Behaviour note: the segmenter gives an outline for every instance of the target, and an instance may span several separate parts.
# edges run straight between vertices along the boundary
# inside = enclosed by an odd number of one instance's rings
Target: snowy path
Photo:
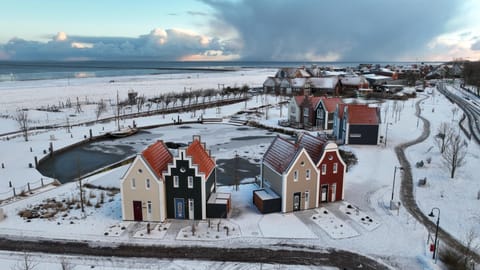
[[[405,150],[409,147],[422,142],[428,138],[430,134],[430,122],[425,118],[421,116],[421,110],[420,106],[421,102],[427,99],[428,97],[423,98],[425,99],[420,99],[416,104],[416,116],[420,118],[423,122],[423,132],[417,139],[395,146],[395,152],[400,164],[404,168],[404,172],[401,183],[401,193],[400,191],[401,200],[408,211],[413,216],[431,232],[434,233],[436,228],[436,224],[420,210],[417,204],[414,194],[414,186],[411,167],[410,163],[406,157]],[[461,254],[467,254],[467,252],[473,252],[468,250],[461,242],[440,227],[438,231],[438,234],[444,245],[454,248]],[[477,252],[472,255],[475,259],[476,263],[480,263],[480,256]]]

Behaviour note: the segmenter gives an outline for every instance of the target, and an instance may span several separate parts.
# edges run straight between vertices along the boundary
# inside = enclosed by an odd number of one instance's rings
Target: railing
[[[12,184],[10,180],[9,183],[9,188],[10,190],[0,193],[0,204],[1,204],[5,201],[18,197],[24,197],[29,195],[27,194],[33,194],[33,191],[37,190],[54,183],[58,182],[57,180],[53,179],[48,179],[40,178],[40,180],[33,182],[28,182],[24,185],[20,186],[12,186]]]

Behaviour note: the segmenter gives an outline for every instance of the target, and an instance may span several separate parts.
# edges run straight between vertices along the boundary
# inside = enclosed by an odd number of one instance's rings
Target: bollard
[[[40,179],[41,183],[42,188],[44,185],[43,178]]]
[[[89,129],[89,134],[91,140],[93,136],[92,133],[92,129]]]
[[[30,183],[27,182],[27,187],[30,194],[31,192]]]
[[[1,166],[3,170],[5,168],[4,163],[1,163]]]
[[[34,168],[33,167],[32,163],[29,163],[28,167],[30,168]]]
[[[13,197],[16,197],[16,193],[15,188],[12,188],[13,192]]]
[[[38,160],[37,156],[34,156],[35,166],[37,169],[38,165]]]
[[[71,134],[70,137],[73,138],[73,134]]]
[[[30,152],[33,152],[33,150],[31,146],[30,148]]]
[[[12,188],[12,184],[10,180],[9,183],[9,187]]]

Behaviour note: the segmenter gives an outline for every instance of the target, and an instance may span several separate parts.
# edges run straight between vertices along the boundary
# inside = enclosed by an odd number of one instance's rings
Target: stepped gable
[[[162,172],[167,169],[168,164],[172,162],[173,158],[167,147],[163,141],[158,141],[153,144],[147,147],[141,154],[145,160],[152,170],[157,176],[160,180],[162,177]]]
[[[265,154],[263,158],[263,162],[269,165],[273,169],[280,174],[283,174],[289,166],[292,160],[296,155],[298,147],[294,144],[284,139],[279,136],[277,136],[271,144]]]
[[[321,157],[323,153],[324,146],[326,145],[327,139],[325,138],[316,137],[307,133],[303,133],[298,139],[297,144],[301,147],[305,148],[310,157],[315,164],[317,164]]]
[[[209,151],[205,149],[205,145],[201,141],[199,136],[194,136],[193,140],[186,149],[186,155],[191,157],[193,164],[197,165],[199,171],[205,175],[205,179],[208,179],[213,170],[216,166],[214,158],[210,155]]]

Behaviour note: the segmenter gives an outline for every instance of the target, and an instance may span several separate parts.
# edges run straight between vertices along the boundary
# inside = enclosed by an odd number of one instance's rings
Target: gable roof
[[[296,145],[277,135],[277,136],[271,144],[264,155],[263,162],[269,165],[273,169],[280,174],[283,174],[288,168],[291,162],[295,158],[297,151],[297,147]]]
[[[324,147],[327,141],[327,139],[313,136],[308,133],[302,133],[298,139],[297,144],[301,147],[305,148],[308,154],[314,163],[317,164],[322,155]]]
[[[376,107],[369,107],[368,105],[354,104],[350,104],[347,106],[348,120],[350,124],[376,125],[378,125],[380,121],[379,120],[379,116]]]
[[[199,171],[205,175],[205,180],[209,177],[216,165],[214,160],[209,153],[205,148],[204,144],[201,143],[199,136],[194,136],[193,140],[186,149],[186,154],[191,157],[193,164],[197,165]]]
[[[162,141],[158,141],[153,144],[149,146],[143,151],[142,151],[141,155],[149,166],[159,179],[162,178],[162,172],[166,169],[168,165],[173,159],[173,158],[166,145]]]
[[[316,109],[318,106],[323,97],[313,96],[312,96],[299,95],[294,97],[295,101],[299,107],[303,104],[306,99],[309,101],[312,109]]]
[[[342,104],[343,102],[344,101],[340,98],[336,97],[330,97],[322,99],[322,101],[326,110],[330,113],[334,112],[336,110],[337,104]]]

